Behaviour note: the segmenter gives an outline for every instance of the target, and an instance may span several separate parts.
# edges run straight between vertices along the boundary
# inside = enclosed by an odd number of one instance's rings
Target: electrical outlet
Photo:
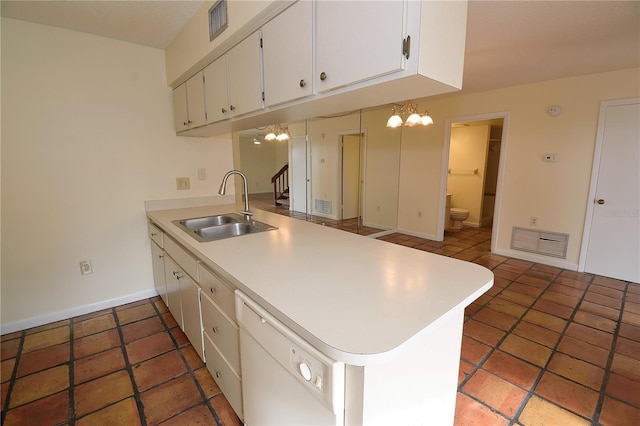
[[[81,275],[85,275],[92,274],[93,272],[92,265],[90,260],[86,260],[84,261],[80,261],[80,265]]]
[[[177,190],[189,190],[190,188],[190,178],[188,177],[177,177],[176,180],[176,184]]]
[[[530,219],[530,226],[537,226],[538,218],[536,217],[531,216]]]

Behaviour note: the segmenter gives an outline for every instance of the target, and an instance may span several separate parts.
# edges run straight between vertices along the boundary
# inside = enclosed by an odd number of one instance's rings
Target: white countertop
[[[173,224],[172,220],[206,216],[216,214],[238,212],[241,208],[235,205],[212,206],[147,212],[147,216],[173,238],[215,270],[225,276],[277,318],[331,358],[353,365],[364,365],[381,362],[406,346],[413,336],[436,324],[437,320],[450,311],[463,309],[493,285],[493,273],[482,266],[386,242],[255,209],[253,219],[279,227],[275,230],[216,241],[200,243]]]

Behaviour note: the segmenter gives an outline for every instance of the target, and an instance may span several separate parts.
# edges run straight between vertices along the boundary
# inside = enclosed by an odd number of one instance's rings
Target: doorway
[[[606,101],[601,104],[591,182],[583,240],[578,270],[623,280],[640,283],[640,266],[638,262],[640,255],[640,174],[638,166],[640,155],[640,126],[638,122],[640,115],[640,98],[613,101]]]
[[[444,240],[445,229],[450,229],[452,225],[449,216],[449,208],[454,207],[469,210],[469,217],[462,224],[467,227],[491,228],[491,251],[495,250],[500,212],[501,192],[508,130],[508,112],[493,114],[459,117],[446,120],[442,168],[441,207],[438,229],[438,236]]]
[[[340,220],[356,219],[357,223],[360,224],[362,216],[362,208],[363,204],[362,196],[363,192],[362,189],[363,181],[362,168],[364,151],[363,148],[363,133],[341,134],[341,209]]]

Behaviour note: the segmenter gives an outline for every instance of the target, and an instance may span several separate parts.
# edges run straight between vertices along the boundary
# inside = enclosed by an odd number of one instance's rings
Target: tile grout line
[[[626,282],[622,296],[618,319],[614,332],[608,359],[607,360],[607,364],[605,368],[602,386],[596,406],[596,411],[593,419],[594,423],[599,424],[599,419],[606,395],[606,391],[609,381],[614,358],[616,354],[616,347],[621,326],[622,326],[624,310],[626,302],[626,298],[629,286],[629,282]]]
[[[22,354],[23,347],[26,336],[26,330],[22,330],[19,338],[20,340],[17,350],[15,363],[13,367],[12,372],[4,402],[0,419],[0,425],[5,424],[5,419],[9,409],[12,391],[17,381],[17,372]]]
[[[75,413],[75,371],[74,334],[74,326],[75,322],[72,317],[69,326],[69,387],[68,391],[69,395],[69,414],[68,416],[69,426],[74,426],[76,418]]]
[[[564,407],[555,402],[535,393],[535,391],[545,373],[548,372],[555,374],[581,386],[587,387],[568,378],[559,375],[548,369],[552,359],[557,353],[563,353],[558,350],[559,346],[569,327],[573,323],[575,316],[581,305],[594,277],[591,277],[589,283],[583,291],[579,301],[573,309],[572,313],[568,319],[565,322],[562,332],[560,332],[557,340],[548,359],[538,375],[532,386],[516,414],[511,425],[521,415],[532,396],[536,396],[558,407],[586,420],[591,421],[595,415],[595,411],[590,420],[582,415],[569,410],[568,407]],[[541,294],[537,300],[541,299],[541,297],[557,279],[561,274],[560,272],[549,284]],[[573,358],[573,356],[566,354],[564,354]]]
[[[468,376],[463,380],[459,386],[459,392],[477,401],[494,412],[499,414],[507,419],[510,426],[516,423],[518,418],[529,400],[535,386],[546,369],[539,366],[508,352],[504,352],[517,359],[541,369],[539,374],[516,411],[512,416],[508,418],[502,413],[490,406],[485,402],[478,399],[464,391],[462,388],[478,370],[489,371],[484,369],[484,364],[490,357],[494,353],[499,350],[499,346],[506,340],[523,320],[524,316],[533,309],[533,305],[540,300],[542,296],[552,283],[556,281],[561,272],[559,272],[554,277],[544,288],[540,293],[510,328],[506,330],[504,335],[496,344],[491,346],[489,351],[479,362]],[[516,278],[510,281],[509,285],[502,289],[488,301],[483,306],[483,307],[470,316],[465,322],[473,318],[476,314],[489,305],[490,302],[500,295],[514,283],[519,278],[531,270],[535,263],[533,263]],[[513,383],[505,378],[498,376],[502,379],[519,388],[525,390],[517,384]],[[507,259],[494,267],[492,271],[507,261]],[[478,320],[482,323],[490,326],[496,328],[494,325]],[[525,285],[529,284],[519,283]]]
[[[195,374],[195,373],[187,361],[176,339],[171,332],[169,326],[165,320],[164,316],[160,312],[152,298],[149,298],[150,301],[160,320],[165,328],[165,331],[171,339],[175,349],[186,367],[188,373],[194,381],[202,399],[204,401],[204,405],[208,408],[215,421],[217,426],[224,426],[211,403],[210,398],[207,398],[206,394]],[[169,418],[173,418],[190,409],[194,408],[190,407],[187,409]],[[166,310],[169,314],[170,311]],[[162,421],[169,420],[166,419]],[[197,406],[201,404],[193,406]]]
[[[140,392],[138,388],[130,361],[126,350],[126,346],[121,326],[116,307],[112,307],[111,310],[116,325],[116,329],[121,343],[120,348],[123,354],[125,366],[124,370],[127,371],[132,387],[134,400],[135,400],[139,418],[142,426],[147,426],[146,416],[144,410],[144,406],[142,402]]]

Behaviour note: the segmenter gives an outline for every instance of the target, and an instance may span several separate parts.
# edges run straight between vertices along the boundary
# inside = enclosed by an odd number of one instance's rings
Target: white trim
[[[13,322],[6,324],[1,324],[0,334],[2,335],[35,327],[67,319],[77,316],[95,312],[133,302],[147,298],[153,297],[159,295],[155,289],[151,289],[121,297],[72,308],[61,311],[49,313],[26,319]]]
[[[589,192],[587,199],[586,214],[585,218],[578,265],[578,272],[584,272],[586,267],[586,258],[588,249],[591,227],[593,218],[594,202],[596,194],[603,143],[606,117],[607,109],[612,106],[631,105],[640,103],[640,98],[629,98],[627,99],[601,101],[594,152],[591,176]]]
[[[451,131],[451,125],[455,122],[465,122],[498,119],[503,119],[503,124],[496,190],[493,219],[491,246],[491,252],[496,252],[499,232],[500,218],[504,177],[505,173],[509,131],[510,113],[507,111],[498,112],[467,116],[449,118],[445,119],[445,126],[443,150],[443,155],[441,167],[441,184],[439,198],[441,207],[438,212],[438,218],[435,241],[444,241],[445,219],[445,212],[447,189],[448,171]]]
[[[520,251],[507,249],[497,249],[492,253],[499,255],[522,260],[530,261],[535,263],[549,265],[569,270],[576,271],[578,266],[576,263],[560,259],[537,255]]]
[[[443,241],[443,238],[439,239],[438,239],[437,235],[431,234],[422,233],[409,230],[401,229],[403,228],[397,228],[396,232],[421,238],[428,239],[434,241]]]
[[[392,228],[394,229],[391,229],[371,234],[365,236],[367,237],[375,239],[388,235],[390,235],[399,232],[396,228]]]

